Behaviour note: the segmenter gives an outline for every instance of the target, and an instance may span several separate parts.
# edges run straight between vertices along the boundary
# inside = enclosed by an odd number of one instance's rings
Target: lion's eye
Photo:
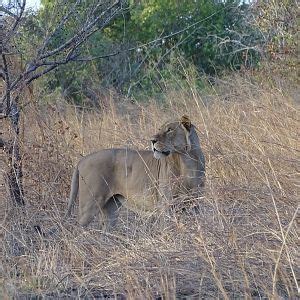
[[[166,132],[167,133],[171,132],[173,130],[170,128],[168,128]]]

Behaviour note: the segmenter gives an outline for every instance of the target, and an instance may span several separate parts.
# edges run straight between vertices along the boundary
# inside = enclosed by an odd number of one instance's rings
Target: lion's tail
[[[70,195],[69,197],[68,208],[64,218],[65,219],[69,216],[70,216],[72,208],[77,196],[79,187],[79,174],[78,167],[76,167],[73,173],[71,185]]]

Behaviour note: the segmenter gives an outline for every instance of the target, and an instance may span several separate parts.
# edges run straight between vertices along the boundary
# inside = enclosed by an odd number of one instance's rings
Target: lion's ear
[[[187,115],[183,115],[180,120],[180,121],[185,128],[189,131],[190,131],[191,127],[191,122],[188,116]]]

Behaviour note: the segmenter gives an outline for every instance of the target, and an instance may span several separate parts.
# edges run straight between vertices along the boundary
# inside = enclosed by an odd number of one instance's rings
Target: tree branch
[[[45,53],[40,56],[40,59],[49,58],[47,57],[53,56],[64,51],[73,45],[79,42],[85,37],[87,37],[91,35],[89,32],[104,15],[109,11],[120,4],[120,0],[118,0],[114,3],[97,17],[89,24],[88,24],[80,30],[80,32],[76,34],[66,42],[55,49],[51,51],[49,51]]]
[[[81,0],[77,0],[76,2],[66,15],[63,16],[59,22],[59,23],[53,31],[49,36],[45,37],[45,40],[41,48],[38,52],[38,55],[40,55],[44,52],[50,41],[60,28],[64,27],[64,26],[69,19],[72,14],[76,11],[76,7],[80,4]]]
[[[17,1],[17,3],[19,10],[16,14],[11,13],[11,10],[9,10],[5,9],[2,5],[0,8],[0,11],[4,12],[5,14],[10,16],[14,18],[15,19],[14,23],[11,27],[9,31],[5,34],[5,37],[2,42],[3,44],[7,45],[14,35],[16,31],[22,20],[25,9],[26,4],[26,0],[22,0],[21,2]]]
[[[10,102],[11,104],[10,93],[11,89],[10,82],[9,72],[7,62],[6,57],[3,53],[2,55],[3,65],[4,66],[3,71],[4,75],[5,89],[5,97],[6,101],[5,106],[6,104],[5,111],[5,115],[8,115],[10,110]]]

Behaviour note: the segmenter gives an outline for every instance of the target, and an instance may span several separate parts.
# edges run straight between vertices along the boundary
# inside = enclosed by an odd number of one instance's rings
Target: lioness
[[[84,226],[90,223],[95,215],[99,213],[104,218],[106,225],[113,226],[118,218],[119,207],[124,203],[133,210],[153,210],[157,204],[167,200],[181,192],[201,189],[204,185],[205,175],[205,159],[200,146],[199,139],[194,126],[186,115],[182,119],[164,124],[152,138],[152,150],[112,149],[100,150],[81,159],[73,174],[68,209],[66,216],[70,215],[71,210],[79,190],[79,223]]]

